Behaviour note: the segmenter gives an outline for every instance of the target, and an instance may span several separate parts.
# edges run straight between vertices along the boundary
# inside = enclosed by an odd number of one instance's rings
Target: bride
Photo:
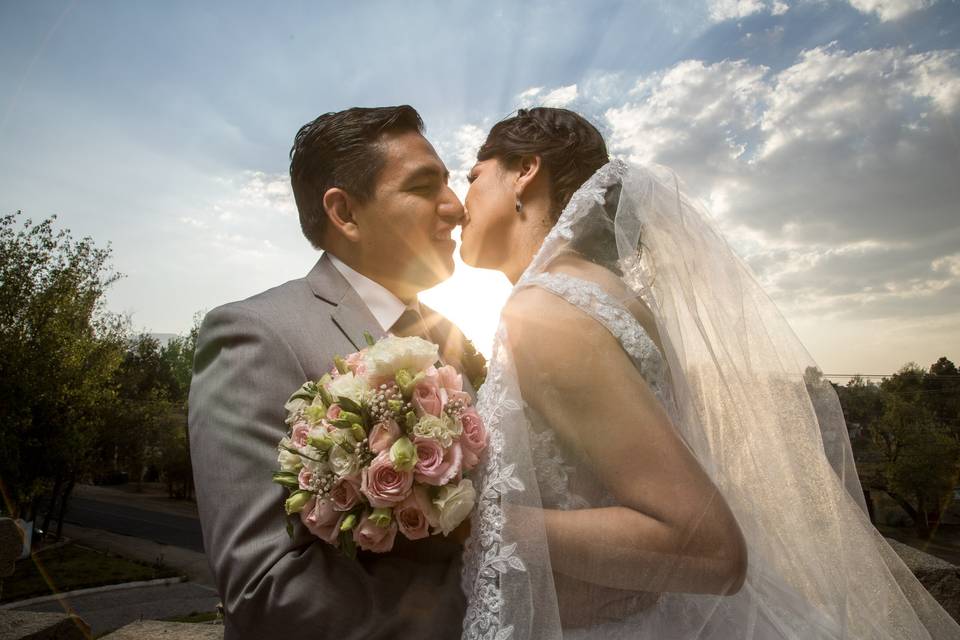
[[[469,265],[502,271],[514,285],[498,329],[488,376],[477,403],[489,430],[490,446],[479,477],[477,506],[465,554],[463,584],[468,600],[464,638],[498,640],[529,638],[757,638],[957,638],[960,628],[921,586],[869,522],[837,396],[746,266],[733,254],[705,212],[667,168],[610,161],[601,134],[582,117],[565,109],[527,109],[493,126],[470,173],[461,254]]]

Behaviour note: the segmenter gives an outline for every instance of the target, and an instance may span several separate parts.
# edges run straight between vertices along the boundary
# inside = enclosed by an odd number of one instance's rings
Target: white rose
[[[438,495],[432,502],[438,511],[438,525],[444,535],[448,535],[469,515],[475,504],[476,494],[472,481],[468,479],[462,479],[457,486],[447,485],[441,488]]]
[[[365,357],[366,372],[368,376],[379,377],[392,377],[401,369],[405,369],[413,374],[426,369],[439,360],[439,349],[437,345],[415,336],[411,337],[398,337],[390,336],[381,340],[367,350]]]
[[[365,380],[357,377],[351,372],[339,376],[331,381],[327,386],[328,391],[335,396],[348,398],[358,404],[361,404],[364,396],[368,390]]]
[[[311,459],[303,458],[301,461],[304,468],[308,469],[312,473],[317,476],[322,475],[328,471],[328,466],[326,463]]]
[[[288,425],[296,422],[299,415],[310,403],[301,397],[288,400],[284,407],[287,412],[287,417],[285,421]]]
[[[280,450],[278,457],[278,462],[282,471],[287,472],[297,472],[302,465],[300,456],[287,450]]]
[[[445,448],[450,447],[454,439],[462,431],[462,427],[444,413],[440,418],[428,415],[421,418],[412,430],[414,436],[433,439],[440,443]]]
[[[328,460],[329,467],[339,478],[351,474],[358,470],[358,462],[356,456],[339,446],[335,446],[330,449]]]

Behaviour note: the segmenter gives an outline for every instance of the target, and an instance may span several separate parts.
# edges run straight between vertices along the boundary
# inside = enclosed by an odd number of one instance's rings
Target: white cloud
[[[744,18],[757,13],[766,12],[775,15],[781,15],[789,9],[789,5],[781,0],[708,0],[708,9],[710,20],[714,22],[722,22],[727,20]]]
[[[289,176],[285,174],[270,174],[260,171],[246,171],[239,178],[239,192],[241,205],[260,207],[284,214],[296,214],[296,207],[293,195]]]
[[[960,278],[960,253],[942,257],[935,260],[931,263],[931,267],[934,272],[951,276],[954,278]]]
[[[578,99],[578,87],[576,83],[572,85],[559,87],[551,90],[547,90],[542,87],[533,87],[522,92],[516,97],[520,107],[546,106],[551,107],[568,107]]]
[[[960,54],[955,51],[912,52],[902,48],[848,52],[829,45],[803,52],[794,64],[778,72],[746,61],[683,61],[665,70],[637,78],[628,96],[600,101],[611,151],[641,162],[656,161],[673,167],[709,207],[731,241],[792,318],[812,314],[867,318],[888,317],[915,318],[939,316],[960,306],[960,262],[954,249],[960,242],[960,221],[955,214],[960,197],[956,132],[960,127]],[[593,96],[584,90],[577,104],[594,105]]]
[[[877,15],[881,21],[887,21],[896,20],[906,15],[928,7],[932,4],[932,0],[849,0],[851,5],[858,10],[864,13],[872,13]]]
[[[476,161],[476,155],[486,136],[486,132],[478,126],[471,124],[461,126],[455,130],[452,136],[452,143],[438,145],[438,152],[444,158],[451,175],[450,180],[450,186],[462,201],[466,194],[468,186],[466,176]]]

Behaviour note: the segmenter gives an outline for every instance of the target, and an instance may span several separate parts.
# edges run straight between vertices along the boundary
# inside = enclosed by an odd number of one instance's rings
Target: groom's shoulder
[[[280,329],[289,322],[307,313],[310,304],[314,304],[316,299],[306,278],[301,277],[278,285],[243,299],[222,304],[209,311],[204,318],[204,324],[223,323],[247,325],[265,325],[275,330]]]
[[[268,317],[281,313],[287,312],[291,306],[302,306],[314,300],[313,292],[304,277],[291,280],[258,293],[244,299],[226,303],[215,310],[245,311]]]

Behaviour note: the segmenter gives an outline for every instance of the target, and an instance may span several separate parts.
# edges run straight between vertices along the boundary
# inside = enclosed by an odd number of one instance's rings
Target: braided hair
[[[530,109],[519,109],[516,115],[500,121],[492,128],[476,156],[479,161],[497,157],[506,166],[511,166],[524,155],[538,155],[550,181],[551,212],[554,223],[575,191],[592,175],[609,160],[606,145],[600,132],[587,120],[575,112],[560,108],[539,107]]]
[[[478,161],[496,157],[508,167],[525,155],[539,156],[550,180],[551,209],[552,221],[556,222],[573,194],[601,167],[610,161],[603,137],[595,127],[579,114],[563,108],[538,107],[531,109],[520,109],[516,116],[500,121],[492,128],[478,154]],[[614,229],[614,221],[620,189],[618,184],[608,190],[603,205],[595,205],[596,211],[582,219],[570,248],[589,260],[620,275]]]

